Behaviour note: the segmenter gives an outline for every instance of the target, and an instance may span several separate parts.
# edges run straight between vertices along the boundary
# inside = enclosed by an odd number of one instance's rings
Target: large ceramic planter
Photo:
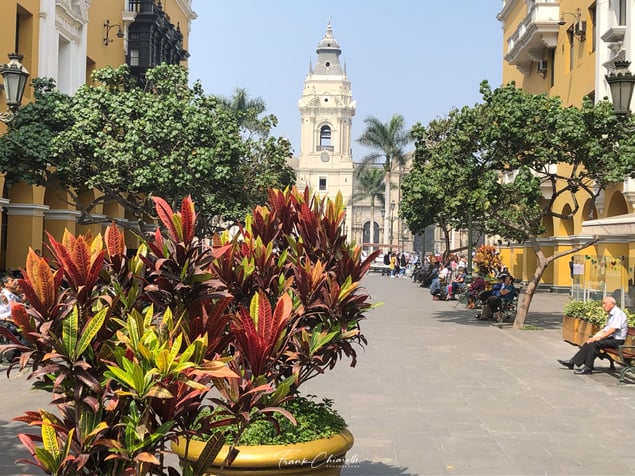
[[[353,446],[353,436],[348,430],[344,431],[332,437],[309,442],[290,445],[238,446],[239,454],[230,468],[223,468],[222,475],[234,476],[261,475],[304,475],[309,474],[313,476],[338,476],[342,467],[345,463],[346,452]],[[173,445],[173,450],[179,458],[196,462],[206,443],[199,441],[190,441],[186,456],[186,439],[180,439],[177,443]],[[224,446],[210,467],[205,471],[204,476],[214,476],[218,475],[218,469],[227,456],[229,447]]]

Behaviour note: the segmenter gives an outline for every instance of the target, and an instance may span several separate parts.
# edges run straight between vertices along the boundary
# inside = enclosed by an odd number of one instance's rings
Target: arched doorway
[[[372,243],[371,238],[370,230],[370,226],[371,222],[369,221],[364,223],[362,240],[364,244]],[[374,224],[374,232],[373,236],[374,238],[374,242],[377,243],[379,239],[379,225],[377,222],[373,222]],[[368,248],[368,246],[364,246],[364,248]]]

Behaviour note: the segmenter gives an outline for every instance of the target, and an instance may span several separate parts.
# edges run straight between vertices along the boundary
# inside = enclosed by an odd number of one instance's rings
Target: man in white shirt
[[[611,296],[606,296],[602,301],[602,307],[608,314],[608,321],[605,327],[603,328],[585,342],[576,354],[569,360],[557,360],[560,364],[570,369],[582,366],[573,372],[577,374],[592,374],[594,360],[599,354],[600,349],[605,348],[617,348],[624,343],[628,332],[628,322],[625,314],[616,304],[615,298]]]
[[[11,302],[23,302],[19,294],[19,288],[18,281],[12,275],[4,273],[0,277],[3,287],[0,291],[0,320],[6,320],[11,318]]]

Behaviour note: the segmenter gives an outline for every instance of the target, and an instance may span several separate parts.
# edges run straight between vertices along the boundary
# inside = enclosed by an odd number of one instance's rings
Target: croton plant
[[[27,460],[48,474],[67,475],[180,474],[163,459],[171,441],[203,432],[213,435],[198,466],[182,468],[182,474],[198,474],[223,443],[226,426],[232,423],[243,429],[255,418],[269,418],[276,412],[286,413],[278,405],[296,394],[299,385],[346,359],[356,365],[355,344],[366,344],[359,325],[372,305],[360,282],[377,254],[361,259],[361,247],[347,243],[343,230],[344,207],[341,195],[331,200],[293,189],[270,191],[267,205],[256,207],[234,235],[227,232],[214,236],[211,242],[195,237],[196,213],[192,201],[187,197],[176,212],[162,198],[153,198],[160,224],[151,238],[142,240],[136,252],[129,258],[122,233],[113,223],[102,236],[74,236],[67,231],[59,242],[49,235],[49,261],[30,250],[20,283],[26,304],[13,304],[12,317],[22,336],[22,342],[14,338],[10,346],[21,351],[8,370],[27,369],[35,387],[52,393],[52,410],[29,411],[15,419],[29,424],[35,431],[18,435],[33,457]],[[215,418],[200,417],[202,408],[214,408]],[[232,451],[227,465],[237,453]]]

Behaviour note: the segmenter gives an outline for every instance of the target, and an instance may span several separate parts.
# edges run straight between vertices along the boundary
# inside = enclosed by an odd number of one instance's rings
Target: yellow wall
[[[596,54],[593,49],[593,24],[589,9],[596,3],[592,0],[560,0],[560,15],[565,24],[559,26],[556,45],[553,55],[546,49],[543,58],[548,60],[548,71],[544,78],[537,73],[534,62],[530,71],[520,72],[516,66],[503,61],[503,83],[514,81],[517,86],[534,93],[547,93],[561,98],[564,105],[580,106],[585,95],[594,95]],[[580,206],[573,219],[554,218],[545,222],[546,229],[542,249],[546,256],[571,249],[587,239],[581,235],[583,222],[592,218],[604,218],[629,213],[628,205],[623,195],[623,185],[619,183],[607,188],[603,205],[599,204],[593,209],[586,193],[578,192],[576,198]],[[584,258],[587,271],[599,275],[601,264],[605,262],[610,265],[619,261],[628,274],[621,284],[626,289],[628,277],[635,282],[635,239],[626,242],[612,237],[604,237],[595,245],[577,253]],[[536,258],[532,249],[517,245],[510,250],[506,263],[515,277],[525,280],[531,279],[536,266]],[[527,6],[534,3],[520,0],[507,0],[505,8],[513,7],[505,12],[503,20],[503,57],[507,52],[507,39],[511,37],[528,15]],[[544,274],[540,283],[563,289],[571,286],[569,263],[570,257],[558,259]],[[578,8],[581,15],[580,19],[587,22],[586,38],[583,42],[574,34],[572,49],[568,31],[576,21]],[[575,206],[571,196],[563,194],[554,201],[554,212],[566,214],[573,210]],[[560,164],[563,174],[568,173],[567,166]]]
[[[0,267],[15,268],[22,267],[29,247],[44,250],[45,231],[50,232],[56,239],[60,239],[65,229],[75,233],[89,233],[93,235],[102,232],[106,224],[86,225],[76,225],[77,212],[71,209],[66,191],[53,186],[48,189],[21,184],[8,188],[4,186],[4,179],[0,174],[0,189],[9,203],[5,204],[7,219],[7,236],[0,238],[5,240],[7,245],[6,252],[0,255]],[[7,63],[9,53],[15,52],[16,36],[16,15],[20,15],[19,53],[24,55],[23,64],[31,74],[31,79],[38,76],[39,42],[39,24],[40,0],[1,0],[2,10],[0,17],[0,63]],[[117,38],[117,27],[111,28],[109,36],[112,41],[104,45],[105,25],[106,19],[112,24],[124,26],[122,19],[122,1],[91,1],[88,13],[89,20],[87,34],[86,81],[90,82],[90,75],[94,70],[110,65],[115,67],[125,63],[124,38]],[[183,35],[183,47],[188,49],[189,20],[176,1],[164,2],[162,4],[172,24],[178,25]],[[99,206],[92,211],[98,215],[102,213],[112,218],[126,219],[123,208],[117,205],[109,205],[105,207]],[[136,236],[126,232],[126,244],[133,249],[138,245]],[[25,92],[24,103],[34,99],[30,83]],[[97,194],[87,193],[82,196],[82,201],[89,204]],[[0,110],[5,110],[4,94],[0,98]],[[7,129],[0,123],[0,135]]]
[[[0,63],[6,63],[8,59],[8,54],[17,52],[24,55],[23,64],[33,77],[37,76],[38,53],[38,46],[39,0],[23,0],[19,2],[8,0],[2,0],[2,13],[0,17]],[[21,16],[28,19],[23,26],[20,37],[19,51],[16,51],[16,16],[19,10]],[[32,88],[28,85],[24,97],[25,102],[32,100]],[[2,92],[0,102],[0,107],[2,111],[6,110],[5,96]],[[4,131],[4,124],[0,124],[0,132]]]

